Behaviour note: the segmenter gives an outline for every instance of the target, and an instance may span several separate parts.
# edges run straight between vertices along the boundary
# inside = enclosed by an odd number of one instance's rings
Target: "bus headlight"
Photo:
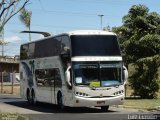
[[[76,96],[85,97],[89,97],[89,94],[88,94],[81,92],[76,92]]]
[[[115,96],[123,94],[125,92],[122,90],[114,93],[112,94],[115,95]]]

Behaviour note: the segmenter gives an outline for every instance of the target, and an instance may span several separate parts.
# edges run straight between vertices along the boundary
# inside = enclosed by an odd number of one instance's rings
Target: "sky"
[[[142,4],[148,7],[150,11],[148,12],[156,12],[160,14],[160,0],[30,0],[30,2],[26,7],[27,10],[32,11],[31,26],[31,30],[36,31],[45,31],[50,33],[53,35],[59,34],[65,32],[76,30],[84,30],[97,29],[95,30],[101,29],[101,20],[99,16],[97,15],[104,15],[102,18],[102,27],[110,26],[111,28],[113,27],[117,27],[122,25],[122,20],[123,16],[127,14],[132,5]],[[4,55],[7,56],[12,56],[19,55],[19,51],[20,45],[24,43],[29,42],[29,38],[28,34],[23,34],[19,32],[27,29],[23,23],[19,20],[19,14],[18,14],[12,18],[7,24],[4,29],[4,40],[9,43],[4,47]],[[40,35],[36,35],[32,34],[32,41],[42,38],[44,37]],[[0,47],[0,55],[2,50],[1,45]]]

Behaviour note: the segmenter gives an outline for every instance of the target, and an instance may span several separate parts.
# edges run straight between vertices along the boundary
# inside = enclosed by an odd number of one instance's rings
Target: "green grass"
[[[160,99],[126,99],[124,103],[124,106],[127,106],[139,109],[143,109],[147,110],[154,109],[158,106],[160,106]]]
[[[22,116],[15,113],[4,113],[0,112],[0,120],[26,120],[26,118]]]
[[[132,87],[127,86],[126,93],[126,97],[125,101],[123,105],[125,107],[134,108],[146,110],[151,110],[159,106],[160,106],[160,90],[159,88],[159,92],[157,92],[157,97],[158,95],[157,99],[139,99],[133,96],[132,97],[133,89],[130,88]],[[135,66],[132,64],[130,64],[129,67],[129,76],[131,76],[135,71]],[[158,73],[158,83],[160,87],[160,68],[159,66]]]
[[[128,86],[127,85],[126,93],[126,97],[125,101],[123,105],[125,107],[134,108],[146,110],[153,110],[159,106],[160,106],[160,89],[159,92],[157,92],[158,97],[156,98],[158,99],[140,99],[133,96],[131,96],[133,92],[133,90]]]

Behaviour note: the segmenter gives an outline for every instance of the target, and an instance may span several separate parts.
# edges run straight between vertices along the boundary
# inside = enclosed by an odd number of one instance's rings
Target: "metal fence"
[[[7,92],[4,91],[4,87],[6,86],[10,86],[11,87],[10,91],[11,90],[10,94],[11,92],[13,95],[14,91],[14,85],[19,85],[20,80],[19,73],[14,73],[0,72],[0,81],[1,87],[0,85],[2,95],[3,94]]]

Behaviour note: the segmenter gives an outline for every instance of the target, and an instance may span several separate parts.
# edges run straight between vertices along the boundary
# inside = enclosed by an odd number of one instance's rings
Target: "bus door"
[[[65,101],[71,102],[73,98],[74,92],[72,88],[73,86],[72,76],[73,78],[72,74],[72,71],[71,66],[68,66],[65,72],[66,88],[65,92],[66,90],[67,93],[65,94],[67,94],[66,98],[67,100]],[[68,102],[68,104],[69,104],[69,103]]]

